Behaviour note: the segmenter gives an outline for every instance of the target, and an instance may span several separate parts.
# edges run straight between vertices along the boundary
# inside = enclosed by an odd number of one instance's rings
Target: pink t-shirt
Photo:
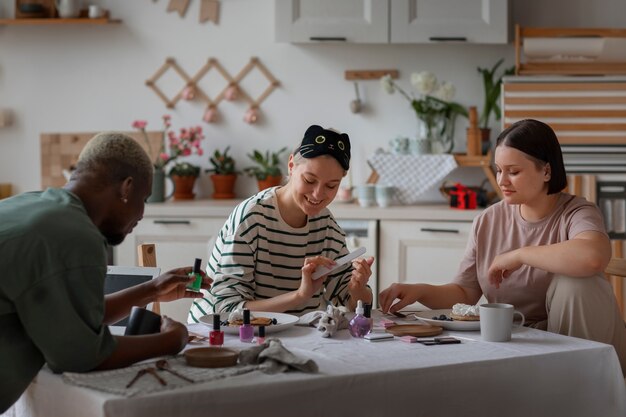
[[[525,265],[515,271],[497,289],[488,282],[488,270],[493,259],[499,254],[522,247],[547,245],[566,241],[585,231],[596,231],[606,234],[603,218],[597,207],[583,198],[561,193],[556,207],[552,214],[537,222],[528,222],[521,217],[519,205],[510,205],[502,201],[488,208],[475,219],[464,257],[460,265],[459,271],[453,282],[461,286],[482,291],[489,302],[511,303],[526,316],[526,322],[535,322],[547,319],[545,303],[546,293],[554,274],[550,272]]]

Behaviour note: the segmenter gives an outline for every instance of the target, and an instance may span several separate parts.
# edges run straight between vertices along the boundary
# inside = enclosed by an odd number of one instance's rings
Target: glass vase
[[[426,115],[422,117],[418,116],[417,136],[418,146],[421,140],[430,143],[430,152],[436,154],[451,153],[454,146],[454,128],[456,115],[450,116],[443,112],[434,114]],[[427,148],[422,143],[421,148]]]
[[[146,201],[149,203],[164,202],[166,198],[165,189],[165,182],[166,174],[162,168],[155,168],[153,173],[152,188],[151,194]]]

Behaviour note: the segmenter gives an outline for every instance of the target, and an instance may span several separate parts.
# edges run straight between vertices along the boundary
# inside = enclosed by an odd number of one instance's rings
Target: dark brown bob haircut
[[[550,126],[542,122],[532,119],[524,119],[513,124],[501,132],[496,141],[496,148],[502,145],[517,149],[529,156],[540,167],[549,163],[551,170],[551,176],[548,182],[547,195],[558,193],[567,187],[567,180],[561,148],[555,133]]]

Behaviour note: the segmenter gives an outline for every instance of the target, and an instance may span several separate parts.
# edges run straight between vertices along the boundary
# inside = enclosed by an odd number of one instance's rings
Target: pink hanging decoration
[[[209,123],[213,123],[216,121],[217,117],[217,110],[215,106],[209,106],[206,110],[202,118],[204,122]]]
[[[224,94],[224,98],[229,101],[234,101],[235,99],[236,101],[239,96],[239,91],[237,85],[230,85],[226,90]]]
[[[186,87],[185,87],[182,93],[182,98],[185,100],[190,101],[194,99],[196,95],[196,91],[195,86],[191,85],[190,85]]]
[[[246,123],[253,124],[257,122],[258,118],[258,109],[254,107],[250,107],[246,112],[244,116],[244,120]]]

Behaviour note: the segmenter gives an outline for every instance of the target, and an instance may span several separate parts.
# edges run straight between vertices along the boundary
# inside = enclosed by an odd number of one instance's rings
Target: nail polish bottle
[[[253,340],[254,334],[254,327],[250,323],[250,309],[243,309],[243,323],[239,329],[240,341],[249,343]]]
[[[356,314],[349,323],[348,329],[350,333],[353,337],[362,338],[371,330],[371,326],[370,319],[364,316],[364,310],[362,301],[358,299],[356,311],[355,310]]]
[[[201,270],[201,262],[202,262],[200,258],[196,258],[194,263],[193,272],[189,273],[189,277],[193,277],[194,281],[186,286],[188,289],[194,291],[199,292],[201,288],[202,280],[202,276],[200,272]]]
[[[258,329],[258,335],[256,338],[256,340],[257,344],[261,345],[262,344],[265,342],[265,326],[259,326]]]
[[[213,314],[213,330],[209,334],[209,344],[212,346],[222,346],[224,342],[224,332],[220,330],[220,314]]]

